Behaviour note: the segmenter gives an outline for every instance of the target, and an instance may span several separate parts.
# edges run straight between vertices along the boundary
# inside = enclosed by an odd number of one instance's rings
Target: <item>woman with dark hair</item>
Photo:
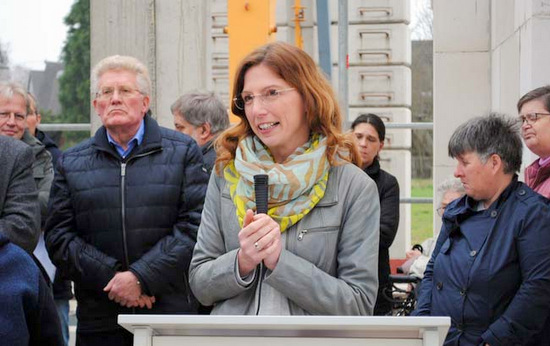
[[[378,262],[378,274],[379,284],[378,295],[374,311],[374,315],[386,315],[391,313],[391,304],[389,300],[384,298],[384,295],[391,295],[391,291],[388,287],[390,270],[389,255],[389,249],[394,240],[397,232],[399,221],[399,186],[396,178],[392,175],[380,168],[379,157],[379,153],[382,149],[384,145],[385,135],[385,126],[381,118],[374,114],[362,114],[353,121],[351,128],[357,142],[362,163],[360,167],[375,181],[378,189],[380,204],[380,236]]]
[[[376,267],[379,232],[379,201],[373,197],[376,193],[375,184],[350,162],[358,155],[353,141],[341,133],[342,118],[334,92],[314,61],[301,49],[282,42],[275,42],[260,47],[244,58],[237,70],[233,90],[232,112],[240,118],[240,123],[220,134],[217,143],[218,160],[211,176],[190,269],[190,285],[198,300],[205,305],[213,305],[212,314],[251,315],[372,315],[377,287]],[[268,212],[257,212],[253,177],[258,174],[268,175]]]
[[[550,84],[533,90],[521,97],[517,104],[517,108],[522,126],[521,127],[521,133],[526,146],[535,154],[539,157],[525,169],[524,176],[526,184],[534,190],[547,198],[550,198],[550,94]]]

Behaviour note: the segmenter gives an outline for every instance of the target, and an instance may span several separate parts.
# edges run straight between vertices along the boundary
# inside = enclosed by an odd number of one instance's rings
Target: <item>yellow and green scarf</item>
[[[236,153],[235,159],[224,168],[224,177],[229,185],[231,198],[236,207],[236,212],[239,222],[242,227],[245,214],[247,209],[256,209],[254,194],[254,174],[267,174],[269,178],[268,185],[269,196],[268,205],[268,214],[279,224],[281,232],[295,224],[313,209],[313,208],[324,196],[327,184],[330,166],[326,156],[326,137],[316,134],[311,137],[303,146],[298,148],[282,163],[275,163],[269,151],[256,136],[250,136],[240,141]]]

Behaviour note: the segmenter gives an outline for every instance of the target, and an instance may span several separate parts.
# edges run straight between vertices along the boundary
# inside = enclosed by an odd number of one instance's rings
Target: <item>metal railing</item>
[[[400,123],[396,123],[386,122],[385,125],[386,129],[409,129],[413,130],[426,129],[430,130],[433,129],[433,122],[422,122]]]
[[[86,131],[90,132],[91,130],[91,124],[87,123],[41,123],[39,126],[40,130],[45,131]]]
[[[91,125],[87,123],[40,123],[40,129],[44,131],[91,131]],[[420,129],[433,129],[433,122],[413,122],[411,123],[386,123],[385,125],[387,129],[409,129],[413,130]]]
[[[422,122],[400,123],[393,123],[389,122],[385,124],[386,129],[406,129],[417,130],[422,129],[433,130],[433,122]],[[410,197],[408,198],[400,198],[400,204],[433,204],[433,197]]]
[[[406,198],[400,198],[400,203],[403,204],[432,204],[433,202],[433,198],[429,197],[410,197]]]
[[[47,124],[43,123],[40,125],[40,129],[44,131],[90,131],[92,126],[88,123],[51,123]],[[412,123],[385,123],[387,129],[433,129],[433,122],[414,122]],[[427,197],[409,197],[407,198],[400,198],[400,204],[433,204],[433,198]]]

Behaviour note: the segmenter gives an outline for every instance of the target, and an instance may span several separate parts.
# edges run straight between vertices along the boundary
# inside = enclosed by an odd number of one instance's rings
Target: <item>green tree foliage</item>
[[[72,6],[69,14],[65,17],[64,22],[68,27],[68,32],[66,41],[62,51],[62,60],[64,64],[64,71],[60,79],[60,89],[59,98],[61,105],[62,113],[60,117],[63,122],[76,123],[86,123],[90,121],[90,82],[89,78],[90,70],[90,0],[76,0]]]
[[[55,122],[68,123],[90,123],[90,82],[89,78],[90,70],[90,0],[76,0],[72,6],[69,14],[65,17],[64,22],[68,27],[67,39],[63,48],[61,58],[64,64],[64,71],[59,80],[59,99],[61,106],[61,114],[55,118]],[[71,146],[89,137],[89,132],[82,132],[70,131],[64,133],[60,143],[64,149]]]
[[[411,67],[412,73],[412,118],[413,122],[433,122],[433,40],[412,41],[412,63]],[[414,130],[412,133],[412,169],[413,178],[430,178],[432,174],[433,140],[433,130]]]

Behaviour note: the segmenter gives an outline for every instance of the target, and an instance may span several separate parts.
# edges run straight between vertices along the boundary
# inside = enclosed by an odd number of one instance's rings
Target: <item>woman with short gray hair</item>
[[[449,155],[458,161],[454,174],[463,184],[466,195],[449,205],[443,215],[443,225],[432,256],[426,269],[420,289],[417,308],[412,315],[450,316],[452,322],[444,345],[540,345],[550,339],[540,332],[549,333],[550,279],[550,233],[547,228],[550,223],[550,206],[548,201],[518,180],[517,173],[521,164],[522,146],[516,120],[497,114],[474,118],[459,126],[449,141]]]

